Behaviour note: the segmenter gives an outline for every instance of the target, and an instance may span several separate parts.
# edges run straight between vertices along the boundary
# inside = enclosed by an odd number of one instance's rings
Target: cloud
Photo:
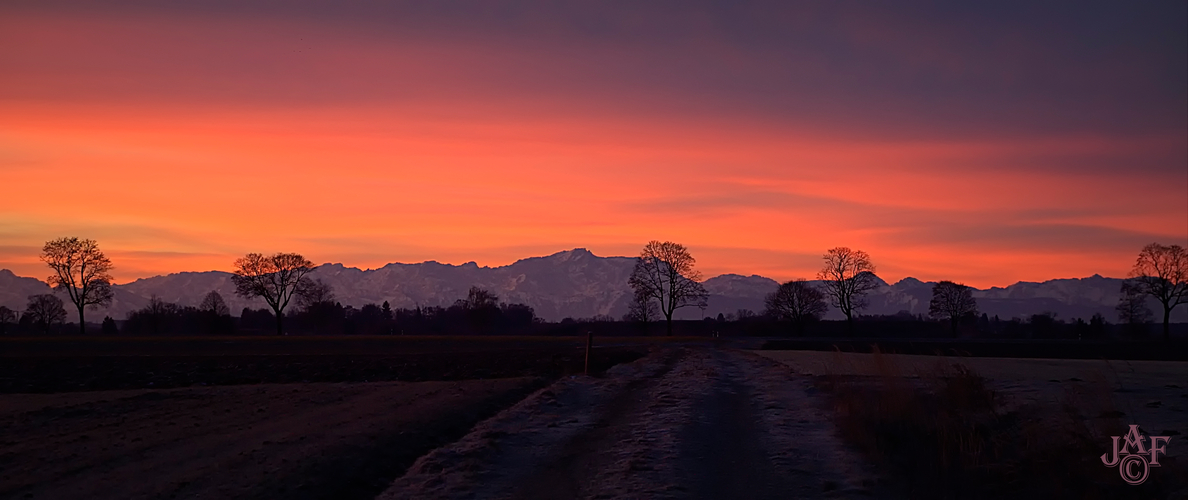
[[[167,7],[132,4],[98,10],[71,2],[58,7],[10,7],[4,47],[21,47],[0,52],[11,74],[2,87],[8,98],[251,106],[454,103],[481,113],[641,116],[716,119],[732,116],[778,124],[793,119],[822,128],[883,137],[995,135],[1017,137],[1050,133],[1161,134],[1183,131],[1188,102],[1183,5],[1080,6],[1074,16],[1064,8],[1039,6],[938,8],[923,4],[888,7],[751,2],[725,8],[709,2],[675,5],[591,4],[562,7],[529,1],[510,8],[474,4],[461,8],[402,3],[381,6],[359,3],[333,6],[220,3]]]
[[[1126,267],[1136,241],[1188,237],[1188,125],[1188,45],[1182,4],[1101,4],[1067,7],[1032,3],[942,6],[912,3],[889,6],[771,2],[593,3],[589,4],[216,2],[174,4],[43,2],[0,6],[0,138],[0,185],[17,186],[0,199],[0,262],[36,266],[36,262],[1,248],[32,248],[63,233],[91,237],[120,258],[120,279],[187,269],[226,269],[235,256],[251,251],[299,251],[312,259],[366,266],[417,260],[500,263],[575,247],[632,256],[649,239],[671,239],[701,250],[706,270],[787,277],[812,275],[817,253],[838,244],[866,248],[887,273],[947,273],[986,285],[1049,273],[1083,273]]]

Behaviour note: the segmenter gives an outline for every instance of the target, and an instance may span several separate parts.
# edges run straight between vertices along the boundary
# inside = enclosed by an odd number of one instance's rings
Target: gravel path
[[[844,446],[835,436],[826,410],[808,383],[777,362],[742,351],[681,348],[662,350],[636,362],[612,368],[605,378],[578,377],[561,380],[480,425],[461,440],[419,459],[381,498],[464,498],[487,499],[592,498],[868,498],[873,478],[857,454]]]

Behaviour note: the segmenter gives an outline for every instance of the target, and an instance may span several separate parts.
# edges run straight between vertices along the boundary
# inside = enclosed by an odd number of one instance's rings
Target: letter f
[[[1170,440],[1170,436],[1151,436],[1151,444],[1149,465],[1154,466],[1160,466],[1158,459],[1158,454],[1162,453],[1166,454],[1166,445]],[[1163,446],[1159,445],[1162,441]]]

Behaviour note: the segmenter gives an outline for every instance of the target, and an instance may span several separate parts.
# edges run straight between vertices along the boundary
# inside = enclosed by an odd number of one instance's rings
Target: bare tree
[[[1133,282],[1142,292],[1155,298],[1163,307],[1163,331],[1165,340],[1170,340],[1170,313],[1178,305],[1188,303],[1188,253],[1178,245],[1164,246],[1157,243],[1151,243],[1142,249],[1130,274]]]
[[[293,297],[309,286],[311,282],[307,276],[313,269],[313,264],[298,253],[278,253],[268,256],[256,253],[250,253],[235,262],[236,272],[231,278],[236,287],[236,294],[245,297],[262,297],[274,311],[278,336],[283,334],[283,311]]]
[[[183,308],[176,304],[165,301],[154,294],[150,298],[148,304],[142,308],[129,313],[125,322],[125,333],[145,333],[156,335],[170,333],[170,330],[178,328],[183,314]]]
[[[941,281],[933,286],[932,295],[929,307],[929,316],[938,319],[947,318],[950,322],[953,336],[956,337],[959,320],[963,317],[977,314],[977,305],[970,287],[950,281]]]
[[[622,320],[643,323],[649,323],[655,319],[659,313],[656,303],[650,296],[636,292],[628,306],[628,311],[624,316]]]
[[[478,286],[472,286],[468,291],[467,299],[458,299],[454,304],[465,310],[478,310],[486,308],[498,308],[499,304],[499,297],[493,293]]]
[[[797,333],[802,333],[805,324],[820,317],[827,309],[823,293],[804,279],[797,279],[781,284],[776,291],[766,296],[765,302],[768,315],[778,320],[790,320],[793,324]]]
[[[684,246],[673,242],[661,242],[653,240],[644,247],[628,281],[636,294],[641,294],[657,301],[661,313],[665,315],[667,334],[672,336],[672,316],[675,310],[684,307],[701,307],[708,301],[708,294],[699,281],[700,275],[694,268],[695,260]]]
[[[204,298],[197,309],[212,316],[219,317],[231,314],[229,308],[220,294],[216,291],[211,290]]]
[[[47,242],[44,246],[40,257],[55,273],[46,280],[56,291],[65,291],[71,301],[78,308],[80,333],[86,335],[86,325],[84,317],[84,309],[89,306],[93,308],[111,303],[113,295],[110,286],[113,279],[110,273],[113,267],[111,262],[98,247],[94,240],[71,237],[64,237]]]
[[[149,304],[139,310],[148,314],[159,317],[176,314],[180,314],[182,308],[177,304],[165,301],[153,293],[150,297]]]
[[[326,283],[319,279],[313,279],[308,281],[298,292],[297,299],[297,304],[300,309],[307,312],[320,305],[328,304],[333,305],[336,301],[336,296],[331,285]]]
[[[1135,335],[1145,329],[1144,325],[1150,322],[1153,316],[1151,311],[1147,306],[1147,294],[1136,284],[1130,280],[1124,280],[1120,288],[1120,297],[1116,309],[1120,322],[1126,324],[1128,331]]]
[[[823,257],[825,264],[817,278],[823,282],[824,291],[833,305],[845,315],[852,333],[853,329],[853,313],[866,306],[865,294],[877,288],[879,282],[874,274],[875,269],[867,252],[852,250],[846,247],[839,247],[828,250]]]
[[[113,336],[119,334],[119,329],[115,322],[115,320],[109,316],[105,316],[101,324],[101,333],[105,336]]]
[[[15,311],[4,306],[0,306],[0,335],[6,333],[7,325],[16,323],[17,319],[17,315]]]
[[[298,291],[297,300],[297,305],[300,311],[306,316],[305,322],[320,334],[325,334],[342,331],[345,327],[346,309],[337,304],[337,298],[332,285],[326,283],[319,279],[311,279]]]
[[[50,294],[37,294],[28,297],[28,302],[24,315],[29,318],[35,324],[39,325],[44,333],[48,333],[50,328],[53,324],[65,321],[66,317],[66,313],[63,301],[54,295]]]
[[[454,308],[462,309],[462,313],[474,333],[487,333],[499,324],[503,312],[499,306],[499,297],[494,293],[477,286],[471,286],[466,298],[455,301]]]

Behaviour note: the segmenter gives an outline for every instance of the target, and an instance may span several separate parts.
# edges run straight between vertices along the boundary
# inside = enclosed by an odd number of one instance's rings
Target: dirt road
[[[742,351],[701,347],[664,347],[639,360],[615,366],[602,377],[568,376],[538,390],[543,382],[531,378],[429,382],[310,383],[0,395],[0,498],[409,498],[867,498],[873,479],[860,458],[837,441],[829,416],[808,381],[776,361]]]
[[[859,456],[836,439],[828,414],[806,379],[793,377],[786,366],[743,351],[706,349],[670,349],[610,370],[604,379],[577,377],[560,381],[481,424],[459,442],[436,450],[419,461],[380,498],[727,498],[830,498],[869,497],[874,479]]]

